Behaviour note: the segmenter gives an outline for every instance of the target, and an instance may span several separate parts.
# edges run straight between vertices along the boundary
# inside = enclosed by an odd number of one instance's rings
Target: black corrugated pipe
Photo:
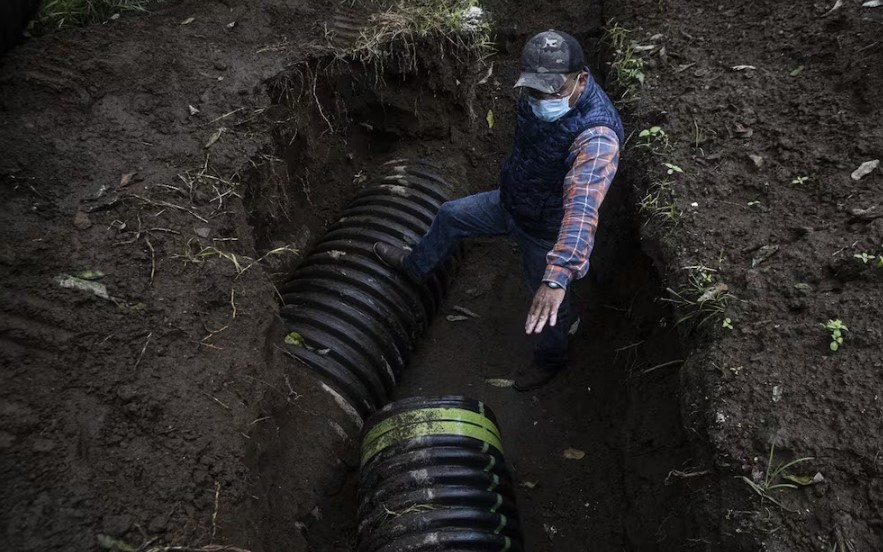
[[[377,552],[470,551],[483,552],[522,551],[523,546],[513,488],[513,482],[505,463],[499,428],[493,412],[481,402],[457,395],[435,398],[410,398],[389,405],[371,417],[363,428],[359,496],[358,552]]]
[[[286,342],[287,352],[318,374],[364,418],[387,403],[392,388],[409,358],[415,339],[425,328],[439,307],[447,289],[449,267],[440,270],[423,285],[417,285],[379,261],[371,248],[378,240],[399,246],[414,244],[425,234],[440,206],[450,198],[451,188],[426,162],[407,163],[400,160],[388,163],[391,174],[369,182],[344,211],[342,216],[313,248],[290,278],[279,290],[284,305],[281,312],[289,333]]]

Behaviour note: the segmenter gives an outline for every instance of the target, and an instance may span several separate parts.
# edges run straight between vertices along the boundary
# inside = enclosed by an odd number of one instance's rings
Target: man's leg
[[[569,339],[569,330],[572,322],[570,304],[571,291],[569,285],[565,291],[565,296],[559,308],[555,326],[546,325],[540,334],[539,339],[535,347],[533,361],[529,368],[516,378],[516,388],[525,391],[537,388],[549,380],[563,368],[566,362]],[[542,281],[547,266],[546,255],[554,246],[554,242],[533,238],[516,229],[513,233],[522,250],[524,271],[531,297],[535,295]]]
[[[502,235],[508,231],[508,216],[500,203],[499,190],[477,194],[444,203],[439,210],[427,233],[409,254],[386,244],[375,244],[375,251],[384,262],[396,268],[401,268],[412,280],[422,281],[449,257],[462,239],[472,237]]]

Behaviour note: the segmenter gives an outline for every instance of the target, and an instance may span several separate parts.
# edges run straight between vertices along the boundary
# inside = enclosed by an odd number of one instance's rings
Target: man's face
[[[569,107],[573,107],[578,100],[587,82],[587,74],[584,72],[580,72],[569,75],[560,89],[553,93],[547,94],[531,88],[526,87],[522,88],[523,93],[539,101],[548,100],[555,100],[565,98],[569,98]]]

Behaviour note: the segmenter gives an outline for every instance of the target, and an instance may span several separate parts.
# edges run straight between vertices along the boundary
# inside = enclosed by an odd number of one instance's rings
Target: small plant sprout
[[[786,483],[782,480],[791,481],[799,481],[803,484],[802,478],[793,476],[787,473],[788,469],[798,464],[815,459],[812,457],[802,457],[786,463],[780,464],[773,469],[775,444],[771,445],[766,473],[763,480],[756,482],[749,478],[744,476],[737,476],[744,481],[763,499],[767,499],[786,510],[791,511],[769,494],[776,489],[791,489],[795,490],[799,487],[792,483]],[[810,481],[805,484],[812,484]]]
[[[873,255],[869,255],[867,252],[863,252],[858,254],[852,255],[857,259],[858,259],[864,263],[864,264],[868,264],[869,261],[873,260],[877,257]],[[879,261],[878,264],[880,264]]]
[[[732,320],[729,317],[725,317],[722,323],[722,327],[731,330],[733,330]]]
[[[672,175],[675,173],[679,173],[683,174],[684,172],[682,168],[676,165],[669,163],[663,163],[663,164],[667,169],[667,173],[668,175]]]
[[[753,200],[755,201],[751,201],[747,202],[747,206],[750,207],[755,207],[760,206],[763,204],[758,200]]]
[[[849,331],[847,327],[841,320],[837,319],[838,320],[829,320],[825,323],[820,325],[831,333],[831,338],[830,349],[835,352],[839,349],[843,342],[843,332]]]
[[[654,144],[660,144],[664,147],[668,147],[669,144],[667,135],[663,129],[659,126],[654,126],[639,132],[639,138],[643,140],[638,146],[652,148]]]
[[[670,296],[661,300],[674,304],[682,314],[675,324],[679,324],[691,320],[695,322],[697,327],[701,326],[712,319],[724,315],[730,301],[737,298],[729,292],[729,288],[725,283],[718,281],[715,275],[716,270],[703,266],[684,267],[690,271],[687,285],[676,291],[671,288],[666,288]],[[722,323],[722,328],[727,326]]]
[[[807,182],[811,178],[808,176],[796,176],[791,182],[792,184],[801,185],[802,185]]]

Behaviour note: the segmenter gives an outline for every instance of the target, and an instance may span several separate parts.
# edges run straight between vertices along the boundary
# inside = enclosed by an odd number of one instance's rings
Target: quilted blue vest
[[[551,123],[540,120],[534,115],[526,99],[521,100],[518,107],[513,149],[503,165],[500,178],[500,191],[502,204],[521,229],[537,238],[555,240],[559,233],[564,213],[563,183],[570,166],[568,162],[569,149],[578,136],[589,128],[603,126],[611,129],[617,134],[621,145],[624,140],[624,131],[619,115],[609,98],[589,74],[587,85],[573,109],[560,119]]]

